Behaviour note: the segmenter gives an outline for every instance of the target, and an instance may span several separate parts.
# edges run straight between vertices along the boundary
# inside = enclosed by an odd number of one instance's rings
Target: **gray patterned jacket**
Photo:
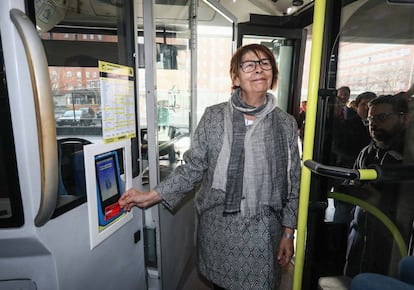
[[[222,206],[224,199],[224,195],[211,187],[218,156],[220,152],[223,140],[224,128],[224,109],[227,103],[221,103],[207,108],[199,123],[192,140],[192,146],[184,155],[185,164],[177,167],[174,173],[169,175],[166,179],[156,186],[155,190],[160,193],[163,199],[163,204],[170,209],[174,209],[185,197],[187,193],[194,189],[195,185],[201,181],[201,185],[196,195],[195,202],[198,213],[200,215],[212,208],[218,206]],[[298,198],[300,173],[301,165],[298,151],[297,134],[297,127],[295,119],[290,115],[276,107],[274,114],[278,117],[278,121],[283,128],[282,132],[286,132],[290,150],[290,171],[289,175],[291,179],[289,182],[291,192],[286,192],[286,196],[276,198],[284,201],[282,225],[292,228],[296,228],[297,221]],[[285,179],[277,183],[286,184]]]

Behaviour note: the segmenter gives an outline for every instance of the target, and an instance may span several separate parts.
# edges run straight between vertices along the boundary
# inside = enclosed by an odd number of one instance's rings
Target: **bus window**
[[[35,1],[36,25],[44,46],[49,66],[49,72],[54,104],[59,163],[59,195],[58,206],[55,216],[81,203],[86,201],[85,180],[85,173],[83,163],[83,146],[87,144],[103,142],[103,133],[102,114],[105,109],[101,105],[101,99],[100,74],[97,61],[102,61],[135,68],[133,56],[134,47],[132,23],[133,21],[132,10],[133,1],[124,1],[122,5],[106,1],[96,1],[81,5],[75,1]],[[132,146],[133,175],[137,176],[139,172],[138,165],[139,156],[137,146]],[[138,138],[133,138],[131,142],[136,143]],[[73,206],[68,206],[68,202]]]
[[[197,108],[196,115],[198,122],[206,107],[226,101],[228,101],[231,90],[231,81],[229,73],[230,60],[233,52],[233,47],[234,23],[229,15],[224,16],[224,12],[206,4],[210,1],[199,1],[199,18],[197,22],[197,42],[198,46],[197,53]]]
[[[98,60],[102,60],[117,63],[121,62],[115,57],[118,54],[117,49],[117,35],[105,35],[95,32],[86,32],[80,31],[75,33],[45,32],[41,34],[45,47],[49,62],[49,71],[55,106],[55,115],[57,134],[58,137],[74,136],[82,136],[86,139],[91,140],[99,140],[102,136],[102,113],[100,93],[100,79],[98,65]],[[104,50],[109,55],[102,55],[99,51]],[[67,47],[77,46],[77,50],[71,49]],[[54,55],[50,55],[57,50],[61,52]]]
[[[412,169],[413,161],[413,108],[414,80],[413,76],[414,48],[412,26],[404,20],[414,12],[414,5],[392,5],[386,1],[374,1],[357,1],[341,8],[341,26],[332,36],[332,46],[324,57],[330,69],[324,81],[328,86],[326,91],[321,90],[318,101],[317,130],[315,141],[315,158],[328,165],[346,170],[376,168],[381,176],[359,180],[349,180],[332,176],[314,176],[310,196],[309,225],[307,241],[307,265],[314,280],[309,285],[319,284],[319,288],[327,289],[332,277],[345,274],[343,281],[350,282],[355,275],[366,271],[392,276],[397,276],[399,262],[403,256],[412,254],[412,246],[414,213],[412,189],[413,181]],[[373,27],[367,19],[375,16],[385,29]],[[352,118],[347,101],[356,100],[357,109]],[[410,172],[410,176],[406,178],[402,172]],[[349,87],[349,94],[343,94]]]
[[[164,178],[169,172],[182,162],[183,153],[189,148],[190,142],[191,68],[190,31],[188,19],[188,3],[168,6],[170,16],[165,19],[165,4],[155,4],[154,8],[155,28],[155,61],[154,66],[156,82],[155,119],[157,126],[156,131],[158,143],[158,148],[160,179]],[[139,82],[140,111],[139,115],[142,143],[141,150],[143,161],[148,161],[148,146],[147,141],[149,126],[147,119],[147,114],[145,105],[147,97],[145,83],[154,81],[145,79],[145,72],[149,70],[140,62],[138,74]],[[144,39],[141,35],[144,27],[143,18],[137,17],[139,34],[138,41],[139,56],[143,56]]]

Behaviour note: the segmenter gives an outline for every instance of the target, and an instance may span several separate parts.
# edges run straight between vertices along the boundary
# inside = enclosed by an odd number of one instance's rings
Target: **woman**
[[[193,138],[191,147],[184,155],[185,164],[176,168],[177,169],[150,192],[141,192],[135,189],[129,189],[121,198],[119,202],[122,208],[128,211],[135,205],[144,208],[161,201],[169,208],[174,208],[200,180],[201,184],[195,198],[198,216],[198,270],[219,289],[277,289],[280,281],[280,267],[287,266],[293,255],[293,236],[297,218],[300,165],[298,150],[297,124],[293,117],[276,107],[276,98],[267,91],[276,85],[278,73],[275,59],[271,51],[263,45],[251,44],[238,49],[232,58],[230,71],[233,87],[233,91],[230,101],[207,108],[198,126]]]

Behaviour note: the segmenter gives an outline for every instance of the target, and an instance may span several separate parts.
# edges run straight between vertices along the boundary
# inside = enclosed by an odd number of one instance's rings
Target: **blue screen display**
[[[96,162],[97,172],[99,185],[101,196],[102,202],[103,202],[114,196],[119,194],[119,189],[117,181],[116,171],[114,159],[112,156],[107,158],[103,159]]]

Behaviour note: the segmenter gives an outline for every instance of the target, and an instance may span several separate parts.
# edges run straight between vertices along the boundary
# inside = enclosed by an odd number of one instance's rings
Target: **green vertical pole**
[[[322,50],[324,28],[326,0],[315,0],[313,21],[310,69],[307,105],[306,120],[304,139],[303,161],[312,159],[313,155],[313,150],[315,130],[318,93]],[[305,242],[307,225],[308,211],[309,196],[311,176],[311,171],[303,166],[302,172],[300,188],[299,208],[296,247],[295,266],[294,270],[293,285],[293,290],[300,290],[302,286],[305,250]]]

